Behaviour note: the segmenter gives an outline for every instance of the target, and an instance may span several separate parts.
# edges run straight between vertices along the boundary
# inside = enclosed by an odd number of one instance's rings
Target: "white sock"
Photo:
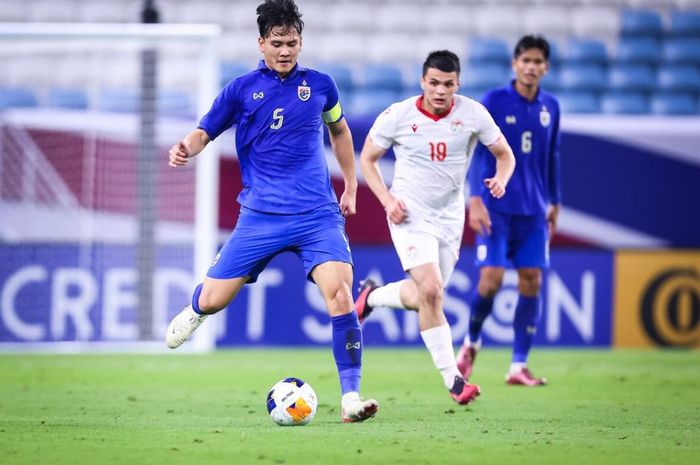
[[[399,281],[390,283],[375,289],[369,294],[367,303],[370,307],[375,307],[405,308],[400,297],[400,289],[403,281]]]
[[[421,331],[421,336],[432,357],[434,364],[441,374],[445,384],[448,389],[452,388],[456,376],[461,376],[456,364],[450,329],[448,324]]]
[[[512,362],[510,366],[509,374],[516,374],[523,370],[525,368],[526,368],[527,364],[523,362]]]
[[[342,395],[341,402],[341,406],[345,406],[349,404],[360,400],[360,397],[358,392],[352,391],[354,392],[348,392]]]

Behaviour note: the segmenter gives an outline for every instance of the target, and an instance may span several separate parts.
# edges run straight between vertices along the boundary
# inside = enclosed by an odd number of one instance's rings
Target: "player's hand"
[[[505,195],[505,183],[501,180],[495,177],[491,178],[484,179],[484,182],[490,193],[493,197],[499,199]]]
[[[169,166],[177,168],[175,167],[186,165],[190,156],[190,152],[188,148],[183,141],[181,141],[174,145],[173,145],[169,151]]]
[[[385,209],[388,219],[394,224],[399,224],[403,222],[408,218],[408,214],[406,205],[404,201],[396,198],[392,196]]]
[[[346,217],[356,214],[356,191],[350,191],[346,189],[343,193],[341,197],[339,205],[342,215]]]
[[[470,228],[478,234],[485,236],[491,235],[491,221],[489,213],[481,198],[476,196],[471,198],[468,213],[468,220]]]

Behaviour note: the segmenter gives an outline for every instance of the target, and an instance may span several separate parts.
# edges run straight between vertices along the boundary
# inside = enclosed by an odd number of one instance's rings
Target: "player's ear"
[[[259,51],[262,52],[264,52],[264,39],[261,37],[259,37],[258,40]]]

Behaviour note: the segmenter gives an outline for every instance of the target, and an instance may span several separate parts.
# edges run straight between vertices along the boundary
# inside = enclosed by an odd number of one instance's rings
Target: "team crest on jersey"
[[[547,111],[546,107],[542,107],[541,111],[540,112],[540,122],[543,127],[548,127],[551,121],[551,116],[549,112]]]
[[[453,120],[451,124],[451,129],[454,134],[459,133],[463,131],[464,126],[461,120]]]
[[[310,97],[311,93],[311,89],[308,85],[307,87],[307,82],[304,80],[302,83],[302,85],[298,86],[298,96],[301,101],[308,101]]]

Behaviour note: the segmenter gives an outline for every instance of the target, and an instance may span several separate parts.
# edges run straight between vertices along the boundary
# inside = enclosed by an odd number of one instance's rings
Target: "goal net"
[[[218,209],[218,150],[214,143],[190,167],[168,168],[168,148],[190,131],[218,93],[218,25],[86,24],[0,24],[0,188],[0,349],[96,350],[117,347],[140,350],[164,347],[163,336],[169,320],[189,302],[194,283],[203,276],[216,250]],[[214,346],[213,331],[199,331],[189,349],[208,350]]]

